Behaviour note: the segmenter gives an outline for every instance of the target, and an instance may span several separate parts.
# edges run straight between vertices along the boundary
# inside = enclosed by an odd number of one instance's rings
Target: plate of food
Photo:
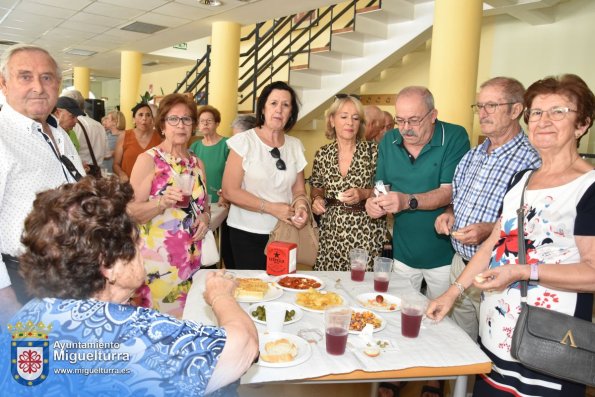
[[[261,302],[273,300],[278,298],[283,294],[283,290],[270,283],[258,278],[236,278],[238,285],[235,291],[235,297],[238,302],[243,302],[247,303],[256,302]]]
[[[349,331],[349,333],[356,334],[360,334],[366,324],[371,324],[373,327],[373,332],[378,332],[382,330],[386,327],[386,320],[379,315],[372,312],[368,310],[362,309],[353,308],[352,311],[351,321]]]
[[[251,305],[248,309],[248,313],[254,322],[261,324],[266,324],[266,309],[264,304],[256,303]],[[298,307],[290,303],[284,303],[286,306],[286,312],[284,324],[286,325],[294,323],[300,320],[303,316],[303,311]]]
[[[309,289],[309,290],[297,293],[295,302],[298,306],[307,311],[320,313],[324,313],[324,311],[327,307],[343,305],[344,300],[341,296],[334,292],[328,291],[321,291],[313,289]]]
[[[286,333],[266,333],[268,334],[259,333],[259,347],[260,355],[258,365],[265,367],[288,367],[298,365],[308,360],[312,353],[310,344],[303,339],[295,335]]]
[[[302,291],[307,290],[311,288],[317,290],[324,289],[325,283],[321,279],[315,276],[306,275],[302,274],[288,274],[279,277],[275,282],[276,285],[281,288],[288,291]]]
[[[366,293],[358,295],[357,298],[358,303],[364,307],[378,312],[392,312],[400,310],[400,306],[401,302],[400,298],[393,295],[382,293],[375,293]]]

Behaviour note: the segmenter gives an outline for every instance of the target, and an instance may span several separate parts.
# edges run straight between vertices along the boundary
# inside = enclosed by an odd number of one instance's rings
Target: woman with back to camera
[[[541,168],[519,172],[514,178],[504,199],[502,214],[491,235],[483,244],[453,285],[441,296],[429,305],[427,316],[438,321],[446,315],[461,292],[471,285],[483,290],[480,308],[480,345],[494,364],[491,373],[477,377],[474,396],[523,395],[548,396],[585,396],[585,386],[533,371],[516,361],[510,354],[510,343],[520,312],[520,280],[530,280],[526,303],[591,321],[595,280],[595,171],[592,165],[580,158],[577,148],[580,139],[592,125],[595,114],[595,96],[582,79],[574,75],[565,75],[558,77],[549,77],[532,84],[525,93],[525,120],[528,124],[528,138],[542,158]],[[528,184],[524,193],[524,231],[518,231],[517,212],[527,179]],[[517,235],[522,232],[525,236],[527,258],[518,258]]]
[[[383,246],[386,227],[385,218],[371,219],[365,211],[365,200],[372,194],[378,153],[376,143],[363,140],[365,125],[363,106],[356,97],[340,93],[327,111],[326,122],[326,137],[335,141],[320,148],[315,155],[310,183],[311,187],[312,209],[315,214],[321,215],[320,230],[320,246],[314,270],[329,270],[348,271],[350,267],[349,251],[354,248],[362,248],[367,250],[369,254],[367,270],[372,271],[372,259],[380,254]]]
[[[239,269],[266,269],[266,259],[264,250],[271,232],[279,219],[298,228],[302,228],[308,220],[308,215],[305,191],[304,169],[307,163],[304,154],[304,147],[299,140],[286,134],[296,123],[299,110],[298,100],[294,90],[284,82],[273,82],[264,88],[258,99],[256,114],[258,127],[234,136],[227,141],[230,151],[223,178],[223,195],[231,204],[227,222],[230,229],[230,238],[235,265]]]
[[[235,282],[220,271],[207,274],[204,296],[217,318],[218,326],[208,326],[189,321],[182,321],[150,309],[132,306],[127,303],[134,290],[145,281],[145,271],[140,251],[143,243],[134,220],[127,214],[127,205],[134,195],[131,186],[113,177],[105,178],[85,177],[80,182],[39,193],[26,220],[22,240],[25,249],[21,259],[21,268],[29,289],[35,297],[10,320],[11,332],[31,324],[47,333],[52,357],[50,369],[101,371],[85,375],[63,376],[52,374],[34,387],[38,395],[101,395],[204,396],[236,380],[250,367],[258,352],[257,332],[252,321],[234,299]],[[0,381],[3,385],[3,395],[20,395],[24,386],[11,379],[9,348],[0,351]],[[0,336],[1,346],[9,346],[11,333],[3,332]],[[56,343],[64,344],[62,360]]]
[[[206,190],[207,182],[202,161],[187,149],[187,144],[197,124],[197,112],[195,103],[183,94],[170,94],[162,98],[156,120],[156,129],[165,136],[164,141],[139,156],[132,172],[130,182],[134,189],[135,196],[129,207],[131,215],[141,224],[141,237],[145,242],[143,253],[147,275],[146,284],[140,288],[134,300],[140,305],[153,308],[180,318],[183,312],[187,293],[192,285],[192,276],[201,267],[202,240],[209,229],[210,215]],[[191,178],[190,195],[189,201],[185,202],[181,182],[183,178]]]
[[[138,156],[145,151],[159,144],[162,140],[160,134],[154,130],[154,121],[151,108],[147,103],[141,102],[133,107],[132,112],[134,120],[134,128],[126,131],[119,136],[113,156],[113,172],[120,177],[121,181],[129,181],[135,162]]]

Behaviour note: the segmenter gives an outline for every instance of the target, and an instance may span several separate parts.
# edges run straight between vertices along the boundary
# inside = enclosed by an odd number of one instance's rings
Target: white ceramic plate
[[[278,284],[279,281],[285,277],[296,278],[300,277],[301,278],[313,280],[320,284],[320,286],[313,289],[319,290],[323,289],[325,287],[325,283],[319,278],[315,276],[300,274],[288,274],[280,276],[276,279],[275,285],[287,291],[295,292],[299,292],[308,290],[308,288],[303,289],[299,289],[282,286],[283,285]]]
[[[386,320],[381,316],[377,314],[372,312],[372,310],[368,309],[364,309],[352,308],[353,312],[359,312],[361,313],[367,311],[375,315],[380,321],[380,327],[376,328],[373,329],[373,332],[378,332],[382,330],[386,327]],[[354,334],[360,334],[361,332],[362,331],[350,330],[349,333]]]
[[[267,292],[262,299],[257,298],[253,297],[236,298],[237,301],[244,303],[263,302],[270,301],[278,298],[283,295],[283,290],[272,283],[267,283],[269,284],[269,288]]]
[[[298,303],[297,302],[297,296],[295,304],[301,308],[306,311],[318,313],[324,313],[325,310],[323,309],[319,309],[321,310],[311,308],[301,305]],[[343,297],[339,294],[337,294],[341,299],[341,303],[337,304],[340,305],[341,305],[345,303],[345,298]],[[326,291],[319,291],[323,294],[329,293]],[[300,291],[303,292],[305,291]]]
[[[401,304],[401,299],[391,294],[372,292],[374,293],[367,293],[361,294],[357,296],[357,300],[359,304],[367,309],[378,312],[394,312],[400,310]],[[378,295],[382,295],[385,301],[381,304],[375,303]]]
[[[303,316],[303,312],[300,308],[293,304],[289,303],[279,302],[280,303],[285,303],[287,311],[294,310],[295,314],[292,320],[284,322],[284,325],[292,324],[300,320]],[[263,306],[263,303],[256,303],[251,305],[248,309],[248,313],[255,323],[264,324],[266,325],[266,321],[259,320],[258,318],[252,315],[252,312],[256,310],[258,306]]]
[[[279,363],[275,363],[267,362],[261,359],[258,362],[259,366],[276,368],[281,367],[289,367],[298,365],[308,360],[312,353],[310,344],[303,339],[295,335],[286,333],[266,333],[268,334],[259,333],[259,349],[261,354],[266,354],[264,347],[267,342],[283,338],[287,339],[294,343],[297,347],[297,355],[292,361]]]

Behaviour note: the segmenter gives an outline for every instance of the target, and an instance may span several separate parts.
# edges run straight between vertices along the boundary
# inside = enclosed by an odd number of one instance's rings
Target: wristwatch
[[[537,284],[538,280],[539,282],[538,265],[536,264],[531,264],[530,267],[530,273],[529,282],[532,284]]]
[[[413,195],[409,195],[408,205],[410,210],[416,210],[418,207],[418,202],[417,198]]]

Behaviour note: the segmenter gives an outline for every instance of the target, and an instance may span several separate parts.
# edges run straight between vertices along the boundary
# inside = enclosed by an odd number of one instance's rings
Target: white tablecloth
[[[312,357],[298,366],[283,368],[267,368],[256,364],[240,379],[243,384],[277,381],[290,381],[310,378],[333,374],[349,373],[355,370],[362,370],[371,372],[385,370],[396,370],[414,367],[442,367],[471,365],[489,362],[488,358],[462,329],[455,325],[449,318],[437,324],[428,319],[423,320],[419,338],[403,338],[400,329],[401,324],[400,311],[388,313],[379,313],[387,322],[386,328],[374,334],[375,338],[389,339],[395,348],[382,352],[378,357],[372,358],[367,356],[358,349],[349,349],[343,356],[333,356],[326,353],[324,338],[316,344],[312,344]],[[325,290],[335,291],[347,299],[347,303],[354,307],[359,307],[353,298],[361,293],[373,292],[373,274],[367,273],[364,282],[352,282],[348,272],[302,272],[320,277],[326,284]],[[196,272],[192,288],[189,292],[183,318],[207,324],[216,324],[216,320],[210,308],[204,301],[202,294],[204,290],[204,279],[208,270]],[[296,323],[284,326],[283,332],[297,334],[299,330],[316,328],[324,335],[323,314],[304,311],[304,317]],[[397,279],[393,273],[388,293],[399,296],[405,293],[415,293],[407,281]],[[233,271],[238,277],[259,276],[267,277],[263,271]],[[296,293],[286,291],[278,300],[294,303]],[[343,290],[334,288],[337,278],[350,291],[350,295]],[[352,346],[359,344],[359,336],[350,334],[348,340]],[[256,324],[258,331],[264,333],[265,325]],[[247,310],[249,303],[241,303],[242,307]]]

